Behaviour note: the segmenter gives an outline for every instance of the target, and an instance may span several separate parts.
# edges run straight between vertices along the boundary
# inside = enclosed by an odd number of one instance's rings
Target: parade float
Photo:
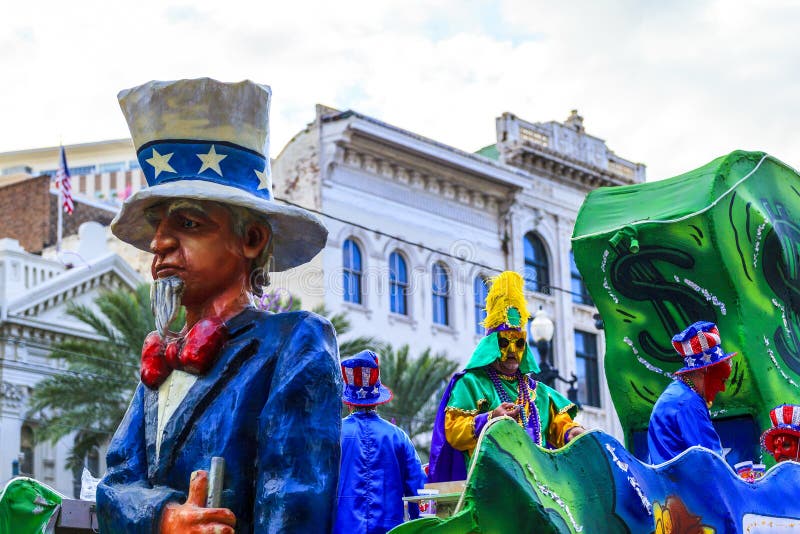
[[[588,432],[555,451],[536,446],[521,427],[509,418],[494,419],[484,428],[468,469],[465,487],[448,518],[428,517],[403,524],[392,533],[532,532],[725,533],[800,532],[800,501],[790,497],[800,485],[800,464],[790,461],[777,464],[760,448],[759,435],[770,426],[769,411],[779,404],[797,402],[800,369],[800,177],[795,170],[765,153],[736,151],[688,173],[666,180],[637,185],[598,189],[589,194],[579,213],[573,236],[575,260],[604,323],[606,346],[604,365],[609,389],[624,432],[624,444],[599,431]],[[709,411],[723,446],[723,456],[695,446],[662,465],[648,464],[647,427],[653,405],[683,362],[670,343],[671,336],[695,320],[713,321],[724,334],[726,349],[737,352],[727,390],[721,393]],[[764,476],[755,480],[739,477],[732,467],[746,460],[771,466]]]

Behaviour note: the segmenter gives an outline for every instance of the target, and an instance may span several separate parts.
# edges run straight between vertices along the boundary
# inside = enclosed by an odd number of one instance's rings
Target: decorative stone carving
[[[397,170],[396,177],[397,181],[403,184],[408,184],[410,180],[409,171],[403,168],[398,168]]]
[[[390,163],[386,161],[382,161],[380,167],[380,171],[383,176],[387,178],[391,178],[395,175],[393,167]]]

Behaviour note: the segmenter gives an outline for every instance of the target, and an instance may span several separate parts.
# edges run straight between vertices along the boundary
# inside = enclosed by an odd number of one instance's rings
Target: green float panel
[[[770,426],[768,411],[777,404],[797,402],[800,374],[800,177],[794,169],[765,153],[736,151],[693,171],[667,180],[637,185],[597,189],[589,194],[578,215],[573,237],[575,261],[604,322],[606,342],[605,369],[610,392],[625,433],[627,447],[638,450],[655,401],[683,362],[670,343],[672,336],[699,319],[718,323],[724,351],[739,353],[731,360],[733,371],[726,391],[720,394],[710,411],[715,422],[748,421],[762,431]]]

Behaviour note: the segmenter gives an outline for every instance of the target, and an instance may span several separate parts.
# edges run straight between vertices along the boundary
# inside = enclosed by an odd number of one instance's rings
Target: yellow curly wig
[[[487,315],[481,325],[490,330],[504,323],[509,327],[524,328],[530,317],[523,290],[524,284],[522,276],[515,271],[504,271],[491,280],[491,286],[486,299],[486,311]],[[520,316],[518,325],[509,321],[516,317],[509,318],[510,309],[516,309]]]

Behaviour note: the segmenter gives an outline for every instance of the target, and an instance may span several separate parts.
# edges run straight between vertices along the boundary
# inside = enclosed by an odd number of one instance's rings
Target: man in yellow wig
[[[466,479],[466,461],[475,449],[479,435],[490,419],[507,415],[516,420],[527,432],[535,443],[543,447],[558,448],[585,430],[573,420],[578,408],[555,390],[528,375],[540,371],[527,344],[527,323],[530,316],[525,302],[522,277],[516,272],[506,271],[494,278],[486,300],[487,316],[483,323],[487,334],[475,349],[464,371],[454,375],[441,402],[434,427],[429,468],[429,482]]]

